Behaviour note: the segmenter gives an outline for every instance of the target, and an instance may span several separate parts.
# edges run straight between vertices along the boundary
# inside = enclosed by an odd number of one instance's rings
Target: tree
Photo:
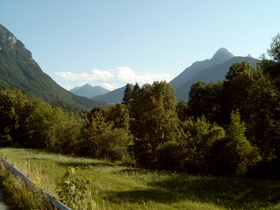
[[[205,174],[209,172],[211,168],[211,163],[209,160],[209,154],[215,142],[225,137],[225,132],[223,128],[216,125],[212,125],[203,117],[195,119],[190,118],[185,121],[184,130],[185,138],[178,141],[169,141],[159,146],[155,151],[156,155],[156,167],[162,169],[175,170],[186,171],[190,173],[203,173]]]
[[[24,142],[24,146],[31,148],[46,149],[53,151],[59,151],[58,145],[60,144],[60,140],[59,136],[62,136],[61,133],[64,127],[65,123],[69,120],[68,113],[66,113],[60,108],[52,108],[49,104],[44,102],[40,100],[37,100],[32,103],[32,112],[28,118],[26,125],[27,135],[26,142]]]
[[[136,83],[133,89],[132,94],[132,99],[133,101],[137,98],[140,88],[139,84],[137,83]]]
[[[128,104],[131,102],[132,98],[132,92],[131,85],[129,84],[127,84],[124,92],[124,96],[122,100],[123,101],[122,103],[127,105]]]
[[[226,133],[226,137],[220,141],[216,142],[216,144],[213,148],[212,155],[215,150],[214,158],[212,157],[213,162],[214,166],[216,164],[215,170],[219,171],[219,174],[230,175],[239,175],[237,176],[245,175],[247,172],[249,167],[256,165],[257,163],[261,161],[261,156],[260,156],[257,148],[251,145],[251,144],[247,139],[245,135],[246,128],[244,123],[241,121],[239,112],[236,111],[231,113],[231,121],[227,129]]]
[[[25,132],[23,127],[27,119],[31,112],[30,104],[28,98],[19,90],[5,90],[0,92],[0,123],[1,121],[0,128],[0,136],[1,140],[0,141],[2,146],[10,146],[13,144],[17,144],[24,140]]]
[[[78,153],[77,144],[78,146],[78,141],[80,138],[80,134],[82,123],[78,116],[77,116],[73,113],[65,113],[64,119],[65,119],[60,125],[57,130],[57,141],[52,150],[56,152],[58,152],[66,154],[76,154]]]
[[[85,119],[85,124],[82,128],[81,135],[81,139],[79,143],[79,154],[86,157],[95,158],[107,159],[114,160],[120,160],[126,152],[128,146],[131,141],[131,137],[129,133],[125,129],[121,128],[113,128],[114,125],[112,121],[106,121],[106,112],[101,108],[96,107],[91,110],[87,115]]]
[[[231,66],[229,71],[226,76],[227,81],[225,82],[224,87],[226,93],[225,96],[225,115],[229,122],[232,110],[236,110],[238,109],[241,115],[243,120],[248,123],[250,116],[255,110],[256,101],[259,94],[254,91],[257,86],[255,86],[256,82],[256,78],[253,77],[259,77],[256,73],[257,70],[253,69],[251,64],[245,61],[246,62],[236,63]]]
[[[255,69],[248,64],[244,63],[238,64],[239,63],[233,65],[227,77],[228,81],[225,82],[225,96],[226,101],[225,108],[227,115],[233,110],[238,109],[242,120],[247,124],[247,128],[246,135],[251,143],[259,148],[262,157],[264,161],[271,159],[275,155],[273,151],[275,151],[275,138],[267,134],[269,129],[271,132],[270,126],[274,127],[276,121],[280,119],[280,108],[279,92],[271,80],[269,75],[259,68]]]
[[[176,108],[176,112],[181,122],[186,121],[187,118],[189,113],[188,112],[189,109],[188,104],[186,101],[181,100],[177,103]]]
[[[191,118],[187,120],[184,129],[185,135],[185,139],[181,144],[185,151],[187,155],[184,163],[184,167],[188,172],[197,173],[208,173],[210,166],[208,154],[209,154],[215,142],[225,137],[225,132],[223,128],[216,125],[212,125],[206,120],[204,116],[201,117],[196,119]]]
[[[86,157],[97,158],[101,157],[99,145],[102,140],[102,135],[103,135],[111,130],[113,125],[112,122],[106,122],[105,117],[105,110],[99,107],[95,107],[88,113],[87,114],[85,118],[85,122],[81,130],[81,140],[79,143],[79,154]]]
[[[225,99],[224,92],[224,83],[223,81],[216,84],[212,83],[207,84],[204,82],[198,82],[192,85],[189,95],[190,101],[189,99],[188,106],[188,113],[190,116],[194,116],[196,118],[204,116],[207,120],[213,123],[217,123],[221,125],[225,125],[225,119],[223,110],[224,100]]]
[[[277,36],[272,39],[272,44],[271,42],[270,49],[268,51],[269,55],[277,62],[280,62],[280,34],[277,35]]]
[[[279,92],[280,90],[280,34],[279,34],[275,37],[274,37],[272,42],[268,51],[268,53],[273,59],[274,60],[269,60],[264,57],[266,56],[263,56],[262,60],[259,64],[259,66],[264,72],[270,76],[270,79],[273,83],[278,89]]]
[[[128,131],[129,129],[130,120],[129,111],[126,105],[122,104],[116,104],[110,107],[106,110],[106,120],[108,121],[112,121],[113,123],[113,128],[122,128]]]
[[[181,138],[183,134],[176,111],[176,107],[177,99],[173,88],[166,82],[154,82],[153,85],[143,85],[139,91],[135,100],[131,107],[131,115],[132,119],[131,124],[131,131],[134,136],[134,143],[132,150],[137,162],[142,166],[151,167],[155,162],[155,151],[158,146],[168,141],[176,141]]]

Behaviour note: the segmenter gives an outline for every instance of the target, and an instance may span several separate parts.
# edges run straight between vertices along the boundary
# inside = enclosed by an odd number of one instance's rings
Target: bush
[[[78,170],[72,167],[69,167],[64,176],[57,181],[56,186],[56,191],[58,195],[60,200],[70,208],[74,210],[84,209],[88,209],[90,208],[94,209],[96,205],[94,201],[92,200],[91,187],[91,183],[88,179],[75,177],[75,171]]]
[[[12,144],[12,139],[10,135],[1,135],[0,138],[0,147],[10,147]]]
[[[247,172],[249,167],[257,164],[261,160],[261,156],[260,156],[257,148],[251,145],[251,144],[247,139],[244,134],[246,130],[245,124],[240,120],[240,115],[238,111],[236,112],[232,112],[231,117],[231,122],[228,128],[226,137],[219,141],[215,143],[212,149],[211,154],[212,163],[213,167],[218,171],[214,172],[218,174],[229,175],[240,175],[238,176],[245,175]]]
[[[204,118],[206,117],[202,117],[195,120],[190,118],[186,123],[185,131],[186,135],[186,139],[182,144],[186,152],[187,156],[185,162],[184,168],[189,172],[194,173],[208,173],[209,167],[208,159],[208,155],[212,148],[215,142],[225,137],[225,132],[223,128],[216,125],[212,125]]]
[[[184,167],[185,161],[187,157],[186,150],[178,143],[173,141],[169,141],[164,144],[160,146],[156,149],[156,164],[157,168],[161,169],[170,170],[176,170],[180,171],[184,169]]]

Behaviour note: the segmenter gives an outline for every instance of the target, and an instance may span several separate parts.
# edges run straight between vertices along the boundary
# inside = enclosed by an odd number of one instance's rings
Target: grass
[[[105,161],[69,157],[57,154],[51,154],[36,150],[18,149],[12,149],[0,149],[0,156],[4,157],[17,168],[37,184],[51,194],[57,196],[55,192],[55,181],[65,173],[68,167],[79,167],[78,176],[85,177],[92,181],[92,198],[96,204],[96,209],[172,209],[208,209],[212,210],[221,209],[280,209],[280,181],[274,180],[262,180],[239,178],[196,176],[180,173],[165,171],[148,170],[139,168],[135,168]]]
[[[54,206],[48,201],[46,194],[41,191],[36,185],[27,182],[19,176],[18,176],[10,171],[9,170],[1,160],[0,162],[0,183],[2,190],[3,188],[5,193],[4,195],[9,204],[9,208],[16,209],[20,209],[53,210]]]

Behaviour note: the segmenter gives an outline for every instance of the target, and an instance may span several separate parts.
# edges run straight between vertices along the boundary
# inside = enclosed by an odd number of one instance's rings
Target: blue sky
[[[123,86],[127,83],[151,83],[156,80],[165,80],[169,81],[175,77],[194,62],[211,58],[216,51],[222,47],[226,48],[235,55],[245,56],[249,54],[257,58],[269,48],[271,41],[280,31],[280,0],[237,0],[233,1],[219,0],[81,0],[47,0],[43,1],[33,0],[0,0],[0,23],[13,33],[17,39],[21,40],[32,53],[34,58],[41,67],[43,71],[53,78],[60,85],[68,89],[88,83],[94,86],[100,85],[111,90]]]

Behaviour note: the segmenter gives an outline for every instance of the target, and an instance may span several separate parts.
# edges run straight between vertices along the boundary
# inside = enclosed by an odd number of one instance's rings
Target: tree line
[[[226,76],[226,80],[215,83],[209,83],[199,82],[192,85],[188,102],[177,100],[174,88],[168,82],[155,82],[151,84],[146,84],[141,87],[136,83],[133,89],[128,83],[124,93],[123,102],[105,109],[96,107],[88,112],[80,114],[67,112],[42,101],[19,90],[4,89],[0,90],[0,146],[5,147],[11,146],[42,149],[50,151],[93,158],[109,159],[113,161],[120,160],[133,160],[137,165],[148,168],[172,170],[203,174],[239,176],[268,176],[280,177],[280,82],[280,34],[274,37],[268,52],[272,59],[263,58],[255,69],[247,62],[232,64]]]

